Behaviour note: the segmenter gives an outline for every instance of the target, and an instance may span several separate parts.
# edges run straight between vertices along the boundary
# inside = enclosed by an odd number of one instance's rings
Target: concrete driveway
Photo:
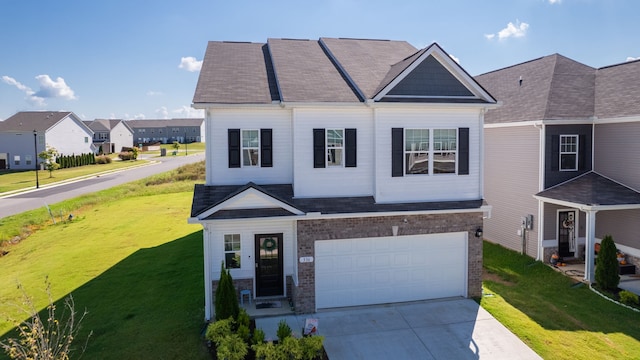
[[[330,360],[352,359],[542,359],[487,312],[471,299],[453,299],[349,308],[319,312],[315,314],[262,318],[256,319],[256,327],[264,329],[267,339],[276,339],[277,323],[284,318],[296,334],[300,334],[306,318],[317,318],[319,334],[325,336],[324,345]]]

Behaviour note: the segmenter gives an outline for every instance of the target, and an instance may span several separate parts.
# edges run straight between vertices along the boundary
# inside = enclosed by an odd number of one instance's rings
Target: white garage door
[[[325,308],[387,303],[458,296],[466,296],[467,270],[467,232],[454,233],[357,239],[315,241],[315,262],[316,308]]]

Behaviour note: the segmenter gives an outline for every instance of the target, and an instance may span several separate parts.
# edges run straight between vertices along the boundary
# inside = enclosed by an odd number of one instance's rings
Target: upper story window
[[[15,155],[14,158],[14,165],[20,165],[21,157],[19,155]]]
[[[392,128],[392,177],[399,177],[414,174],[448,174],[469,175],[469,128],[447,129],[414,129]]]
[[[233,129],[228,129],[228,164],[229,168],[251,167],[257,166],[264,167],[273,167],[272,137],[272,129],[249,130]]]
[[[260,145],[259,136],[259,130],[242,130],[241,136],[242,138],[242,166],[258,166],[259,162]]]
[[[89,137],[84,137],[84,142],[87,143],[89,142]]]
[[[225,268],[228,269],[237,268],[241,268],[241,247],[240,234],[224,234],[224,250]]]
[[[578,171],[578,148],[579,146],[578,135],[560,135],[560,147],[559,151],[560,161],[560,171]]]
[[[457,135],[457,129],[405,129],[405,174],[456,174]]]
[[[357,129],[313,129],[313,148],[314,168],[337,167],[356,167],[357,163]]]
[[[108,139],[109,138],[109,134],[105,132],[102,132],[97,135],[99,135],[99,139],[104,140]]]
[[[330,166],[343,166],[344,142],[344,130],[340,129],[326,129],[327,165]]]

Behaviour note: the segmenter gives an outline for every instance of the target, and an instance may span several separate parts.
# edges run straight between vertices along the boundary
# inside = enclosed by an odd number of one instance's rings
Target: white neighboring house
[[[106,154],[121,152],[123,147],[134,147],[133,136],[134,132],[126,122],[120,119],[96,119],[92,121],[83,121],[94,133],[93,136],[93,144],[95,145],[96,151]]]
[[[61,155],[93,153],[94,149],[92,142],[93,131],[83,123],[81,119],[72,112],[32,111],[25,111],[17,113],[5,120],[0,122],[0,169],[34,169],[36,160],[41,162],[37,157],[38,153],[46,150],[46,146],[54,147]]]
[[[203,225],[205,276],[205,318],[213,318],[213,298],[222,264],[231,271],[237,290],[249,290],[254,298],[285,297],[291,299],[297,313],[308,313],[325,308],[410,301],[448,297],[476,297],[481,295],[483,217],[491,210],[483,200],[483,119],[486,109],[497,106],[496,101],[435,43],[420,50],[403,41],[322,38],[318,40],[270,39],[265,43],[212,42],[208,44],[192,107],[205,110],[206,134],[206,183],[195,187],[190,222]]]

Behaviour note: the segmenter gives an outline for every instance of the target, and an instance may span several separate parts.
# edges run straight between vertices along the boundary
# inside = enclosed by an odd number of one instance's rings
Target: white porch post
[[[211,267],[210,263],[212,256],[210,247],[209,232],[209,227],[203,225],[204,230],[203,233],[204,271],[204,279],[205,301],[205,321],[211,320],[213,316],[213,311],[212,307],[213,301],[212,296]]]
[[[594,254],[595,236],[595,228],[596,216],[597,210],[586,210],[586,228],[585,251],[585,275],[584,279],[590,283],[593,283],[595,279],[595,258]]]

